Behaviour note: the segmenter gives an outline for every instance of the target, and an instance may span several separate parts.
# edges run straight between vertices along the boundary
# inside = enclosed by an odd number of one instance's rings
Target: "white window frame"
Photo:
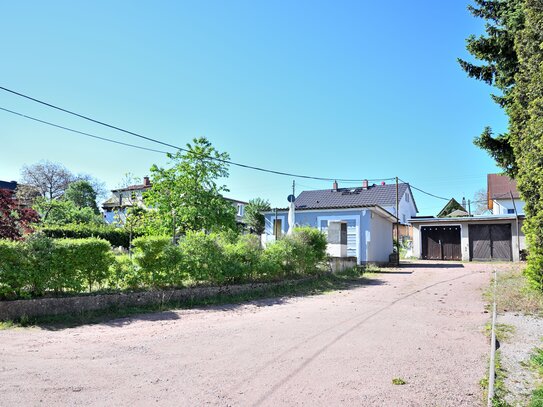
[[[321,224],[321,220],[333,221],[355,220],[356,226],[355,225],[356,231],[356,252],[357,262],[359,263],[361,262],[360,253],[360,215],[336,215],[332,216],[317,216],[317,226],[318,230],[322,231]]]

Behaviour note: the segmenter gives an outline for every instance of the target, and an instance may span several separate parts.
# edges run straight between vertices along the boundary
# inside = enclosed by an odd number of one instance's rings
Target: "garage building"
[[[522,257],[521,252],[525,250],[525,237],[521,230],[524,216],[506,215],[481,216],[450,218],[418,217],[410,220],[413,227],[413,254],[421,259],[434,260],[491,261],[519,261]]]

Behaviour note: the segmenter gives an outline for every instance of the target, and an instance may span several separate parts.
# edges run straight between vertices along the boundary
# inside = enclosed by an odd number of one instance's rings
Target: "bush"
[[[103,240],[94,238],[84,239],[52,239],[42,234],[35,234],[24,242],[18,243],[0,241],[0,297],[9,299],[30,296],[34,297],[43,295],[50,290],[57,293],[65,291],[81,292],[85,288],[91,290],[95,284],[101,285],[108,280],[110,266],[113,262],[113,255],[109,243]]]
[[[277,277],[294,274],[307,275],[318,273],[320,265],[323,263],[327,256],[326,251],[327,243],[326,236],[321,232],[316,229],[308,227],[300,227],[295,229],[291,236],[287,236],[271,245],[265,250],[264,255],[265,260],[263,266],[267,268],[268,274]]]
[[[134,263],[137,268],[136,272],[130,280],[129,285],[133,287],[138,286],[163,287],[170,286],[181,286],[185,277],[182,268],[182,258],[181,253],[178,247],[172,244],[171,238],[162,236],[148,236],[136,238],[133,242],[134,251],[133,256]]]
[[[130,231],[124,228],[108,225],[96,225],[74,224],[68,224],[70,225],[56,226],[51,226],[43,227],[39,230],[47,236],[53,238],[69,238],[78,239],[94,237],[108,241],[112,246],[119,247],[129,248],[130,244]],[[133,239],[139,236],[139,234],[133,232],[132,237]]]
[[[23,243],[18,241],[0,240],[0,298],[10,299],[19,297],[21,294],[22,288],[25,282],[23,273],[25,258],[23,251]]]
[[[114,260],[110,266],[108,279],[107,281],[108,287],[119,290],[120,289],[129,288],[134,289],[140,287],[138,275],[137,275],[133,261],[127,254],[118,254],[114,256]]]
[[[234,242],[223,242],[219,239],[224,254],[224,258],[221,278],[222,282],[232,284],[241,282],[244,280],[259,278],[260,274],[262,251],[258,237],[253,235],[242,235]]]
[[[54,270],[52,262],[53,258],[54,244],[53,239],[48,237],[41,233],[35,233],[26,240],[24,246],[24,252],[27,262],[26,267],[23,273],[27,287],[25,288],[31,296],[40,296],[44,294],[46,290],[51,288],[51,282]]]
[[[194,282],[206,282],[222,284],[224,280],[223,269],[225,261],[224,252],[218,241],[217,235],[208,235],[203,232],[188,232],[184,238],[179,242],[179,248],[183,255],[183,268]]]

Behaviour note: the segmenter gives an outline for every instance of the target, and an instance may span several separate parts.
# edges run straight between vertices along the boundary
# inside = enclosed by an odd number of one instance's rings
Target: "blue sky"
[[[190,2],[96,1],[10,2],[3,5],[1,78],[0,85],[175,145],[183,145],[195,137],[204,136],[234,161],[278,170],[334,178],[365,179],[399,177],[433,194],[460,199],[486,186],[486,173],[499,171],[490,158],[471,143],[487,124],[498,132],[506,130],[506,118],[488,96],[492,88],[467,78],[456,62],[457,56],[466,58],[465,37],[482,31],[482,23],[468,14],[466,1],[389,1],[385,3],[362,1],[198,1]],[[3,153],[0,162],[0,180],[18,180],[21,166],[45,159],[61,162],[72,171],[89,173],[115,188],[127,171],[144,177],[152,164],[166,165],[164,156],[85,138],[0,112],[0,139]],[[273,206],[285,207],[293,179],[233,167],[227,182],[231,197],[246,200],[257,196],[269,199]],[[149,147],[160,147],[0,92],[0,106],[87,132]],[[415,192],[420,214],[435,214],[445,202]],[[331,188],[330,182],[297,180],[299,189]]]

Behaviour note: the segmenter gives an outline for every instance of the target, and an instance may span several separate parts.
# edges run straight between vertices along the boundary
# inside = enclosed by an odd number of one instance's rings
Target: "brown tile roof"
[[[517,188],[517,184],[515,180],[505,175],[497,174],[487,174],[487,191],[489,200],[494,199],[505,199],[510,198],[510,190],[513,195],[513,198],[521,198]]]

